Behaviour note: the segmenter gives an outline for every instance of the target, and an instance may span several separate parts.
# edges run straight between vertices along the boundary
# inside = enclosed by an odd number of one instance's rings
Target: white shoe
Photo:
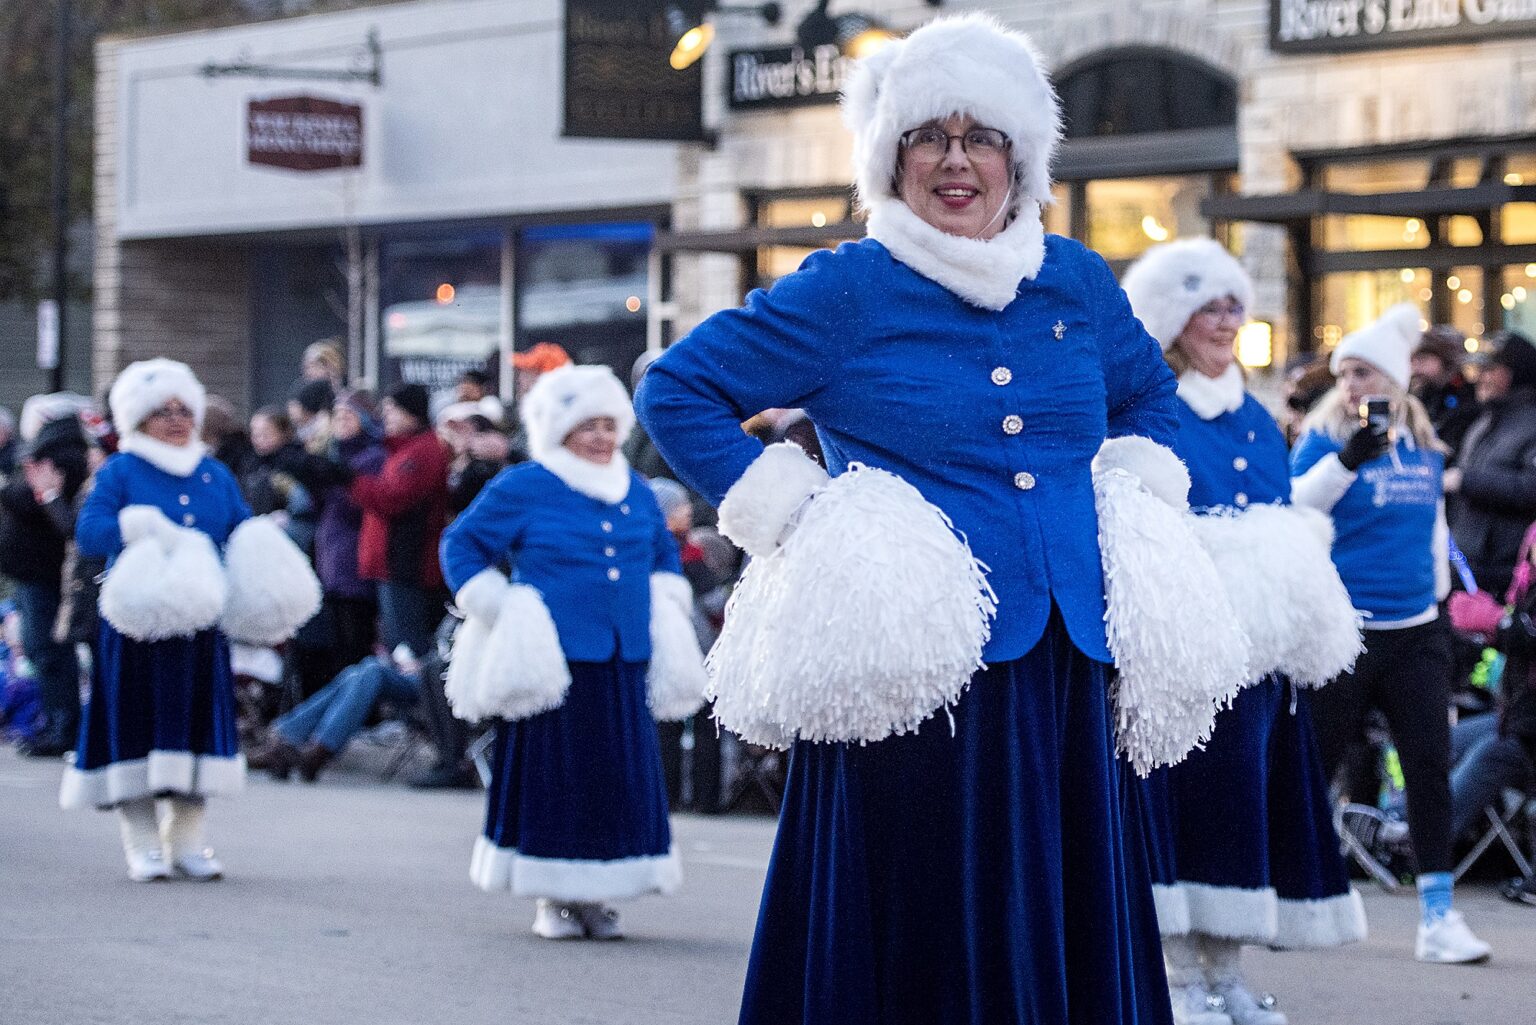
[[[132,849],[125,852],[130,880],[136,882],[152,882],[171,878],[172,872],[162,851],[157,848]]]
[[[1428,925],[1421,922],[1417,931],[1416,958],[1420,961],[1430,963],[1455,964],[1480,962],[1489,959],[1492,948],[1473,934],[1459,911],[1451,910],[1442,917]]]
[[[1233,1025],[1233,1020],[1226,1012],[1225,1002],[1222,997],[1212,992],[1202,983],[1191,983],[1186,985],[1170,986],[1170,996],[1172,1005],[1174,1025]]]
[[[534,934],[544,939],[557,940],[582,939],[586,933],[580,917],[573,907],[547,900],[539,899],[533,929]]]
[[[221,879],[224,871],[222,864],[215,856],[211,847],[198,850],[180,852],[173,857],[172,862],[174,869],[179,876],[196,881],[215,881]]]
[[[1276,1004],[1275,998],[1270,993],[1252,994],[1240,978],[1229,978],[1217,982],[1210,990],[1225,1001],[1225,1011],[1235,1025],[1288,1025],[1288,1019],[1284,1014],[1274,1009]]]
[[[601,904],[586,904],[581,906],[578,913],[587,938],[595,940],[617,940],[625,938],[620,924],[618,911]]]

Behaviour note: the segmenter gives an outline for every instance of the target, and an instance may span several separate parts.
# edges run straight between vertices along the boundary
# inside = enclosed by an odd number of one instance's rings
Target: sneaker
[[[1239,977],[1220,981],[1212,987],[1212,992],[1224,1000],[1226,1013],[1235,1025],[1288,1025],[1288,1019],[1284,1014],[1275,1009],[1277,1001],[1273,995],[1268,993],[1253,994]]]
[[[1491,954],[1491,947],[1473,934],[1459,911],[1452,910],[1429,925],[1422,923],[1418,927],[1416,947],[1416,958],[1421,962],[1449,964],[1475,963],[1487,960]]]
[[[1172,1005],[1174,1025],[1233,1025],[1233,1019],[1226,1013],[1224,998],[1210,991],[1202,982],[1170,987],[1170,996]]]
[[[156,848],[151,848],[126,852],[129,879],[134,882],[150,882],[171,879],[172,872],[162,851]]]
[[[1513,902],[1536,906],[1536,874],[1522,878],[1518,877],[1510,880],[1501,888],[1500,893],[1505,899]]]
[[[198,850],[178,853],[171,861],[177,876],[196,881],[215,881],[223,878],[223,864],[216,858],[211,847]]]
[[[587,904],[581,906],[578,913],[587,938],[595,940],[618,940],[624,937],[619,921],[619,911],[601,904]]]
[[[556,940],[580,939],[587,935],[581,919],[573,907],[540,898],[537,904],[536,914],[532,929],[535,935],[545,939]]]

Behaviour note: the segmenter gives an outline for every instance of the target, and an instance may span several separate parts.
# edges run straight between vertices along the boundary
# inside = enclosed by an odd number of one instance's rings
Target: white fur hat
[[[172,399],[178,399],[192,411],[196,426],[201,428],[206,407],[206,391],[189,366],[163,357],[131,363],[120,372],[109,391],[109,405],[115,428],[121,435],[137,430],[148,415]]]
[[[604,416],[615,418],[621,445],[627,438],[635,422],[631,401],[621,382],[608,367],[599,365],[576,365],[572,364],[541,374],[522,400],[521,411],[527,433],[530,452],[534,459],[539,459],[558,448],[570,432],[583,421]]]
[[[867,207],[893,196],[900,135],[927,122],[957,114],[970,115],[983,125],[1004,131],[1012,142],[1016,186],[1022,196],[1046,205],[1050,202],[1050,163],[1061,136],[1059,102],[1042,69],[1042,61],[1027,36],[1004,28],[995,18],[981,13],[936,19],[858,62],[843,93],[843,119],[854,134],[855,185],[860,202]]]
[[[1166,352],[1184,330],[1194,313],[1210,302],[1230,296],[1248,310],[1253,305],[1253,286],[1250,278],[1239,263],[1217,242],[1208,238],[1192,238],[1156,245],[1150,248],[1127,269],[1121,282],[1136,316]]]
[[[1400,303],[1391,307],[1376,321],[1344,337],[1332,353],[1329,365],[1331,371],[1337,376],[1342,359],[1354,357],[1371,364],[1404,389],[1408,388],[1411,376],[1411,354],[1422,338],[1421,313],[1412,303]]]

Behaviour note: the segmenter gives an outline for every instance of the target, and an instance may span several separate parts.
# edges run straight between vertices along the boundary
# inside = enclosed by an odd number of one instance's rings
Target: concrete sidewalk
[[[225,883],[136,885],[126,882],[113,819],[100,813],[61,813],[55,804],[60,765],[20,760],[7,748],[0,750],[0,1019],[4,1025],[575,1025],[731,1025],[735,1016],[773,825],[768,819],[676,817],[675,826],[687,877],[680,896],[637,900],[623,909],[631,938],[618,944],[552,944],[530,936],[531,901],[479,893],[467,881],[469,849],[480,824],[482,794],[422,793],[373,781],[367,752],[349,757],[321,785],[275,784],[254,773],[245,797],[210,806],[210,830],[230,873]],[[1491,966],[1424,967],[1411,960],[1415,900],[1366,890],[1372,935],[1365,944],[1327,953],[1251,954],[1252,979],[1278,993],[1293,1025],[1508,1025],[1536,1021],[1536,909],[1507,904],[1485,889],[1468,889],[1458,898],[1471,923],[1496,949]]]

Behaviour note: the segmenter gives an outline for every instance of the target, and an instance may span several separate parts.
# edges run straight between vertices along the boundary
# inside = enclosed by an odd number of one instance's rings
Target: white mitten
[[[726,494],[719,507],[719,530],[747,554],[759,557],[769,555],[785,542],[812,496],[827,486],[829,479],[827,472],[790,441],[768,446]]]
[[[480,620],[488,627],[496,622],[510,586],[508,578],[498,570],[488,567],[469,579],[454,595],[455,606],[467,616]]]
[[[118,515],[120,531],[125,546],[147,537],[154,537],[166,548],[175,542],[177,526],[158,507],[147,505],[131,505],[123,508]]]

